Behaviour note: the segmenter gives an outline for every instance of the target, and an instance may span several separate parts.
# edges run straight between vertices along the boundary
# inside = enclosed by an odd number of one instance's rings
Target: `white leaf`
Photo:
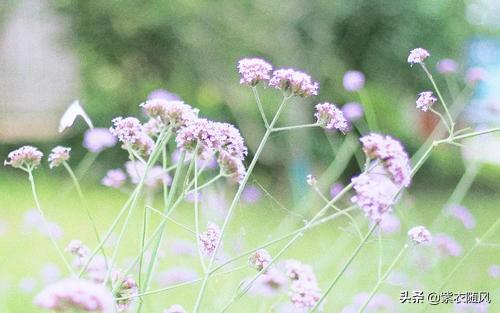
[[[60,120],[59,126],[59,130],[58,128],[59,133],[63,132],[65,129],[71,127],[78,116],[81,116],[88,125],[90,129],[94,127],[90,118],[86,113],[83,108],[80,104],[78,100],[75,100],[68,108],[64,113]]]

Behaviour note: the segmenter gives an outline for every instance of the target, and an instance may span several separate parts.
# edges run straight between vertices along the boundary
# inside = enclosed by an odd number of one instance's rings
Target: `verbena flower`
[[[168,173],[160,166],[152,166],[148,171],[144,180],[144,185],[149,188],[154,189],[161,188],[164,183],[168,185],[170,184],[172,179]],[[133,184],[139,184],[146,171],[146,165],[141,162],[137,161],[127,161],[125,164],[125,168]]]
[[[381,219],[379,225],[381,231],[385,234],[392,234],[400,231],[401,225],[401,223],[398,217],[392,214],[385,214]]]
[[[432,236],[428,229],[426,227],[422,226],[415,226],[408,231],[408,235],[411,240],[415,243],[417,244],[430,243],[432,240]]]
[[[294,280],[291,284],[288,292],[289,298],[292,304],[297,308],[302,310],[306,309],[310,309],[314,307],[317,303],[321,297],[321,291],[315,282],[308,281],[304,280]]]
[[[118,117],[112,120],[113,125],[110,129],[110,132],[120,140],[124,144],[128,146],[132,145],[139,140],[142,135],[142,126],[140,122],[137,118],[131,117],[122,118],[124,117]]]
[[[272,77],[269,82],[269,85],[284,92],[290,92],[292,95],[301,97],[314,96],[318,94],[319,87],[318,83],[313,81],[311,77],[307,74],[302,72],[291,69],[279,69],[274,71]]]
[[[134,278],[130,275],[123,277],[120,272],[115,272],[113,278],[114,284],[112,285],[118,286],[117,290],[115,293],[115,298],[117,298],[116,303],[118,312],[126,311],[132,306],[135,301],[136,297],[134,297],[138,292],[138,287],[137,283]],[[127,298],[125,299],[118,299],[120,298]]]
[[[247,203],[254,203],[258,202],[261,198],[262,197],[262,193],[260,189],[257,186],[253,185],[247,185],[244,189],[241,196],[242,200],[243,201]]]
[[[447,215],[451,216],[462,222],[465,228],[469,229],[473,229],[475,227],[476,223],[475,219],[470,210],[463,206],[459,205],[450,205],[450,206],[446,208],[446,211]]]
[[[181,151],[190,152],[194,152],[196,148],[199,156],[206,159],[213,155],[219,145],[219,140],[217,124],[214,122],[203,118],[199,118],[194,120],[182,128],[177,132],[176,141],[178,147]]]
[[[271,256],[267,250],[263,249],[260,249],[256,251],[250,256],[249,261],[250,265],[253,267],[258,271],[260,271],[267,267],[271,261]]]
[[[440,233],[435,235],[433,239],[433,243],[436,248],[438,252],[441,256],[452,256],[457,257],[462,254],[463,250],[462,246],[452,237],[444,233]]]
[[[465,75],[465,80],[467,84],[472,85],[480,81],[484,81],[486,78],[487,74],[485,70],[483,68],[479,67],[472,67],[467,70],[467,71]]]
[[[349,91],[353,92],[358,91],[363,88],[365,81],[365,77],[363,73],[359,71],[351,70],[345,73],[343,77],[343,85],[346,90]]]
[[[374,221],[379,223],[385,214],[391,212],[395,200],[394,198],[397,193],[397,187],[387,178],[379,173],[371,175],[362,172],[359,176],[352,178],[353,188],[356,193],[350,200],[364,210],[366,216],[372,219]]]
[[[364,111],[362,105],[356,102],[350,102],[345,104],[344,104],[341,109],[344,116],[347,120],[351,122],[351,123],[356,121],[363,117],[364,113]]]
[[[319,125],[326,129],[331,130],[335,129],[339,130],[343,133],[347,132],[349,129],[348,123],[341,110],[338,109],[334,104],[328,103],[320,103],[315,106],[316,110],[315,116]]]
[[[291,259],[285,261],[285,266],[286,274],[290,280],[299,280],[308,281],[316,283],[317,281],[316,277],[313,270],[311,266],[303,263],[297,260]]]
[[[87,130],[84,134],[83,146],[91,152],[98,153],[108,148],[114,147],[117,142],[116,136],[115,138],[108,129],[104,128],[93,128]]]
[[[44,154],[36,148],[31,146],[24,146],[13,151],[8,154],[8,160],[4,161],[4,165],[9,165],[15,168],[31,169],[39,166],[42,158]]]
[[[309,186],[315,186],[317,183],[317,179],[314,175],[310,174],[309,173],[306,177],[306,181]]]
[[[239,183],[243,180],[246,174],[246,170],[242,161],[239,159],[230,155],[231,154],[221,151],[217,159],[223,175],[230,178],[232,180]]]
[[[243,161],[248,152],[248,150],[244,143],[244,140],[239,131],[234,125],[227,123],[222,123],[216,122],[214,126],[215,126],[217,134],[218,139],[217,140],[216,149],[219,151],[223,151]]]
[[[115,188],[119,188],[125,183],[127,178],[125,173],[123,170],[119,169],[110,169],[112,170],[108,170],[105,176],[101,181],[102,184],[106,186]]]
[[[430,53],[426,50],[422,48],[418,48],[411,50],[409,55],[408,58],[408,63],[413,64],[420,64],[424,63],[425,59],[429,57],[430,55]]]
[[[390,136],[385,136],[378,134],[372,133],[361,138],[360,140],[363,146],[363,149],[368,158],[374,159],[378,159],[382,164],[389,174],[394,183],[399,186],[408,187],[411,182],[411,168],[408,155],[400,142]]]
[[[451,59],[443,59],[439,61],[438,61],[436,65],[436,68],[439,73],[444,74],[449,74],[456,73],[458,69],[458,65],[457,65],[456,61],[455,61]]]
[[[155,144],[155,143],[151,137],[146,134],[146,133],[142,132],[140,135],[130,147],[140,155],[143,156],[149,156],[152,152],[154,148]]]
[[[101,313],[115,313],[115,307],[114,300],[110,291],[100,284],[80,279],[72,278],[63,280],[50,285],[45,288],[35,297],[34,302],[39,307],[60,312],[79,310],[88,312]]]
[[[219,227],[216,224],[212,223],[208,223],[207,230],[204,232],[199,234],[199,242],[202,253],[207,256],[212,256],[215,251],[216,248],[221,236]]]
[[[158,118],[162,121],[165,126],[170,126],[174,129],[178,129],[178,128],[186,125],[198,117],[198,110],[193,108],[189,105],[181,101],[172,101],[161,99],[151,99],[139,105],[144,109],[144,110],[147,115],[151,118]]]
[[[182,306],[177,304],[174,304],[169,308],[164,311],[164,313],[186,313],[186,312]]]
[[[262,59],[258,58],[245,58],[238,61],[237,67],[240,75],[240,84],[251,86],[255,86],[262,81],[266,81],[270,79],[270,73],[272,70],[272,65]]]
[[[75,256],[81,259],[88,257],[90,253],[90,249],[85,245],[83,243],[81,240],[72,240],[64,250]]]
[[[149,136],[153,137],[157,137],[165,127],[164,123],[162,122],[160,118],[156,117],[157,118],[150,118],[147,122],[143,124],[143,129],[145,133]]]
[[[70,154],[71,148],[67,147],[58,146],[54,148],[53,148],[51,152],[48,157],[49,167],[52,168],[57,167],[70,158]]]
[[[280,293],[286,287],[287,283],[287,279],[285,275],[275,267],[270,268],[264,273],[257,278],[251,287],[249,292],[256,295],[270,297],[274,296]]]
[[[428,111],[431,107],[437,100],[437,98],[433,96],[433,95],[432,91],[425,91],[418,94],[418,98],[416,101],[416,107],[424,112]]]

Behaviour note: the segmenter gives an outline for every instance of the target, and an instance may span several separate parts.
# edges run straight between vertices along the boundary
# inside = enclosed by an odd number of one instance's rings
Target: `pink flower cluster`
[[[178,128],[186,125],[193,120],[197,118],[198,114],[198,110],[191,107],[190,105],[186,104],[182,101],[171,101],[163,99],[155,98],[145,102],[140,105],[148,116],[153,119],[157,118],[166,126],[170,126],[174,129],[178,129]]]
[[[434,94],[430,91],[425,91],[418,94],[418,98],[416,101],[416,107],[424,112],[428,111],[431,107],[437,100],[438,99],[432,95]]]
[[[260,249],[256,251],[250,256],[249,261],[250,265],[259,271],[260,271],[267,267],[270,263],[272,258],[268,251],[264,249]]]
[[[313,81],[311,77],[307,74],[303,72],[297,71],[293,69],[279,69],[274,71],[272,77],[269,82],[269,85],[284,92],[289,92],[293,95],[302,97],[313,96],[317,95],[319,88],[319,84]]]
[[[356,177],[352,178],[353,188],[356,193],[351,199],[351,201],[363,209],[367,217],[371,218],[374,222],[380,222],[383,218],[385,214],[390,212],[391,208],[395,201],[394,197],[396,196],[397,190],[390,180],[379,174],[368,175],[366,172]]]
[[[106,175],[102,178],[101,183],[105,186],[115,188],[119,188],[126,182],[127,178],[126,174],[125,173],[122,169],[112,169],[107,171]]]
[[[39,307],[52,310],[59,312],[82,310],[87,312],[102,313],[111,313],[115,312],[115,301],[110,291],[106,289],[103,285],[80,279],[72,278],[57,282],[48,286],[44,289],[35,297],[34,302]]]
[[[58,167],[60,165],[64,162],[68,160],[69,160],[71,148],[59,146],[55,147],[55,149],[54,147],[48,157],[49,165],[50,168]]]
[[[221,235],[219,227],[213,223],[209,223],[205,232],[199,234],[199,239],[198,237],[200,248],[204,255],[210,256],[214,253],[220,239]]]
[[[9,165],[15,168],[32,169],[37,167],[40,165],[42,157],[43,157],[43,153],[36,148],[31,146],[24,146],[13,151],[8,154],[8,160],[4,161],[4,165]]]
[[[316,105],[316,113],[313,115],[317,118],[317,123],[326,129],[331,130],[335,129],[340,130],[343,134],[349,130],[349,126],[347,121],[342,111],[333,104],[329,103],[321,103]]]
[[[415,226],[408,231],[408,235],[411,240],[415,243],[417,244],[430,243],[432,240],[432,236],[428,229],[426,227],[422,226]]]
[[[86,130],[84,136],[83,146],[90,151],[94,153],[98,153],[104,150],[104,149],[113,147],[116,145],[117,139],[110,133],[109,129],[103,128],[94,128]]]
[[[345,72],[343,79],[343,85],[346,90],[349,91],[353,92],[358,91],[363,88],[365,81],[365,77],[363,73],[359,71],[352,70]]]
[[[135,301],[135,296],[138,292],[138,287],[137,283],[134,278],[130,275],[123,277],[120,272],[115,272],[113,282],[114,280],[114,284],[119,286],[115,294],[118,312],[127,311],[132,305]]]
[[[321,297],[321,291],[317,284],[317,279],[311,266],[296,260],[287,260],[285,263],[286,274],[291,281],[288,294],[291,302],[297,309],[304,310],[310,309],[315,306]]]
[[[264,81],[268,81],[270,78],[270,73],[272,70],[272,65],[265,61],[259,58],[244,58],[239,61],[237,66],[240,76],[240,84],[251,86],[256,86],[259,82]]]
[[[426,50],[422,48],[418,48],[411,50],[409,55],[408,58],[408,63],[413,64],[420,64],[424,63],[425,59],[429,57],[430,55],[430,53]]]
[[[138,119],[133,117],[121,118],[123,117],[118,117],[112,120],[113,125],[114,126],[110,128],[110,132],[118,138],[123,144],[123,149],[131,149],[144,156],[148,156],[152,151],[154,147],[154,142],[145,132],[142,125]]]
[[[361,138],[360,140],[363,146],[363,149],[368,158],[373,159],[378,159],[382,164],[389,174],[394,183],[399,186],[408,187],[411,181],[411,169],[408,155],[401,143],[390,136],[385,136],[378,134],[372,133]]]

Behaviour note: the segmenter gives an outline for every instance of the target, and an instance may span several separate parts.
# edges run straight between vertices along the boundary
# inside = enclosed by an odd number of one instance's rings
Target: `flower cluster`
[[[458,65],[457,65],[456,61],[455,61],[451,59],[443,59],[439,61],[438,61],[436,65],[437,71],[442,74],[449,74],[456,73],[458,69]]]
[[[415,226],[408,231],[408,235],[411,240],[416,244],[429,243],[432,241],[432,236],[431,234],[426,227],[422,226]]]
[[[313,81],[311,77],[307,74],[293,69],[279,69],[274,71],[272,77],[269,82],[269,85],[284,92],[289,92],[293,95],[302,97],[313,96],[318,95],[319,84]]]
[[[316,111],[315,116],[317,120],[317,123],[326,129],[331,130],[335,129],[339,130],[344,133],[349,130],[349,126],[347,121],[342,111],[333,104],[329,103],[321,103],[316,105]]]
[[[250,265],[259,271],[264,270],[262,269],[267,268],[271,261],[271,256],[267,250],[263,249],[260,249],[256,251],[250,256],[249,261]]]
[[[213,223],[209,223],[205,232],[199,234],[199,242],[201,250],[205,256],[210,256],[214,253],[219,241],[221,237],[220,229],[217,225]]]
[[[103,128],[93,128],[87,130],[84,135],[83,146],[91,152],[98,153],[108,148],[114,147],[117,143],[117,139],[110,133],[109,129]]]
[[[71,278],[57,282],[48,286],[44,289],[35,297],[34,302],[39,307],[56,311],[61,312],[80,310],[88,312],[107,313],[111,313],[115,312],[115,302],[112,295],[103,285],[80,279]]]
[[[413,64],[420,64],[424,63],[425,59],[429,57],[430,55],[430,53],[426,50],[422,48],[418,48],[411,50],[409,55],[408,58],[408,63]]]
[[[378,134],[372,133],[361,138],[360,140],[363,146],[363,149],[368,158],[373,159],[378,159],[382,164],[389,174],[394,183],[399,186],[408,187],[411,181],[411,169],[408,156],[404,148],[401,143],[390,136],[385,136]]]
[[[162,122],[164,126],[170,126],[174,129],[178,129],[178,128],[186,125],[193,120],[197,118],[198,114],[198,110],[191,107],[190,105],[186,104],[182,101],[172,101],[156,98],[145,102],[140,105],[148,116],[153,119],[158,119]]]
[[[345,73],[343,79],[343,85],[346,90],[349,91],[353,92],[358,91],[363,88],[365,81],[365,77],[363,73],[359,71],[350,70]]]
[[[262,81],[266,81],[270,79],[270,73],[272,70],[272,65],[265,61],[261,59],[257,58],[246,58],[239,60],[237,67],[240,75],[240,84],[251,86],[255,86]]]
[[[418,98],[416,101],[416,107],[424,112],[428,111],[431,107],[437,100],[438,99],[432,95],[434,94],[430,91],[425,91],[418,94]]]
[[[44,154],[36,148],[31,146],[24,146],[20,148],[13,151],[8,154],[8,160],[4,161],[4,165],[9,165],[15,168],[31,169],[35,168],[39,166],[42,158]]]
[[[311,266],[296,260],[287,260],[285,263],[286,274],[291,281],[291,283],[288,294],[291,302],[295,307],[301,310],[310,309],[315,306],[321,297],[321,291],[317,284],[317,279]]]
[[[120,140],[123,144],[122,148],[127,149],[131,149],[139,154],[144,156],[148,156],[152,151],[154,147],[154,142],[151,137],[147,135],[141,123],[137,118],[131,117],[124,118],[118,117],[112,120],[113,125],[114,126],[110,128],[110,132]]]
[[[363,173],[356,177],[352,178],[353,188],[356,193],[351,199],[351,201],[363,209],[367,217],[371,218],[373,221],[380,222],[386,213],[390,212],[391,208],[395,201],[394,197],[397,195],[397,187],[388,179],[385,176],[378,173],[370,175],[371,174]]]
[[[82,241],[78,240],[72,240],[68,245],[65,250],[66,251],[80,259],[83,259],[89,256],[90,250],[86,245],[84,245]]]
[[[55,147],[55,149],[54,147],[48,157],[49,165],[50,168],[58,167],[60,165],[64,162],[68,160],[69,160],[71,148],[59,146]]]
[[[106,175],[102,178],[101,183],[106,186],[109,187],[116,188],[120,188],[126,181],[127,177],[123,170],[121,169],[112,169],[107,171]]]
[[[115,272],[114,275],[115,276],[113,280],[115,285],[119,286],[115,294],[116,302],[117,307],[119,312],[125,311],[129,309],[133,303],[135,298],[134,296],[138,293],[138,287],[137,283],[134,278],[130,275],[123,277],[120,272]]]
[[[441,256],[452,256],[456,257],[461,255],[463,251],[462,246],[452,237],[443,233],[434,235],[433,243],[436,248],[438,252]]]

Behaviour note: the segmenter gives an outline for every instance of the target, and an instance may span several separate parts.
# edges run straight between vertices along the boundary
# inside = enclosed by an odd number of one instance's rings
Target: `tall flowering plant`
[[[456,129],[455,112],[446,103],[424,61],[431,55],[424,49],[418,48],[411,51],[407,61],[411,64],[418,64],[429,78],[438,97],[431,91],[420,92],[415,107],[425,112],[430,111],[438,116],[446,131],[423,146],[422,151],[411,159],[403,143],[393,136],[374,132],[361,132],[359,140],[365,163],[347,185],[332,189],[331,199],[324,195],[318,179],[313,175],[307,176],[307,182],[324,203],[302,226],[281,237],[273,239],[232,257],[223,257],[221,253],[234,212],[245,193],[256,165],[272,134],[313,127],[338,132],[341,136],[353,134],[364,111],[360,104],[351,103],[341,108],[330,102],[315,104],[314,123],[280,126],[280,119],[293,98],[304,98],[319,95],[319,85],[309,74],[289,68],[274,69],[271,64],[261,58],[244,58],[237,63],[241,84],[250,88],[255,98],[265,131],[250,161],[244,138],[234,125],[205,118],[196,108],[178,99],[152,97],[140,105],[148,119],[144,122],[135,117],[117,117],[112,120],[110,130],[93,128],[90,119],[78,103],[72,105],[64,116],[61,130],[72,125],[75,118],[83,116],[91,128],[85,135],[84,145],[93,157],[86,159],[86,168],[90,167],[98,153],[118,142],[129,158],[123,168],[110,169],[102,181],[104,186],[121,189],[129,178],[135,186],[107,230],[98,230],[79,184],[79,172],[75,173],[69,165],[71,148],[58,146],[48,156],[49,168],[64,167],[73,182],[98,242],[96,247],[90,248],[79,240],[73,240],[63,250],[54,237],[50,236],[53,245],[66,268],[68,277],[44,288],[33,301],[37,306],[59,312],[145,312],[144,303],[150,295],[161,294],[185,285],[194,285],[197,291],[191,303],[171,303],[165,306],[165,313],[206,312],[207,292],[214,277],[240,270],[251,269],[255,271],[251,277],[235,284],[231,297],[215,309],[218,313],[229,311],[241,298],[250,293],[283,294],[296,312],[322,311],[331,293],[368,241],[377,233],[380,246],[382,234],[395,227],[393,212],[404,191],[411,186],[412,179],[434,149],[444,144],[459,145],[463,139],[500,131],[500,127],[474,132],[467,129]],[[282,260],[286,252],[308,231],[343,216],[347,217],[360,236],[360,242],[334,277],[325,285],[321,285],[312,266],[295,259]],[[154,279],[161,256],[166,227],[169,223],[177,224],[192,234],[195,247],[193,255],[199,260],[202,276],[163,288],[154,288]],[[433,236],[427,227],[415,225],[408,232],[409,242],[404,244],[384,272],[381,258],[378,267],[378,280],[370,292],[354,305],[357,312],[365,312],[376,301],[382,301],[377,292],[410,248],[432,244]],[[200,192],[224,179],[237,187],[221,224],[210,221],[202,221]],[[36,147],[24,146],[10,153],[4,164],[27,172],[36,206],[43,220],[47,223],[37,192],[34,176],[35,169],[41,165],[43,154]],[[136,211],[142,212],[140,247],[125,268],[119,268],[118,254]],[[275,108],[263,105],[259,93],[261,85],[273,88],[282,95],[282,100]],[[349,71],[343,79],[346,90],[359,92],[366,82],[362,72]],[[183,204],[193,209],[193,225],[185,225],[172,218],[173,214]],[[442,253],[456,253],[457,249],[446,235],[435,235]],[[449,211],[471,225],[470,218],[462,208]],[[499,223],[500,218],[480,237],[479,242],[492,234]],[[159,223],[151,230],[149,220],[152,211],[160,218]],[[368,229],[364,234],[359,225],[358,215],[367,221]],[[284,245],[274,253],[267,251],[268,247],[284,241]],[[249,260],[243,267],[230,267],[241,259]],[[160,207],[154,208],[154,194],[162,199]],[[110,252],[105,248],[113,236],[116,241]],[[443,287],[459,268],[460,262],[443,283]],[[444,115],[435,107],[438,100]],[[173,151],[177,157],[170,157]],[[67,260],[70,255],[74,262]]]

